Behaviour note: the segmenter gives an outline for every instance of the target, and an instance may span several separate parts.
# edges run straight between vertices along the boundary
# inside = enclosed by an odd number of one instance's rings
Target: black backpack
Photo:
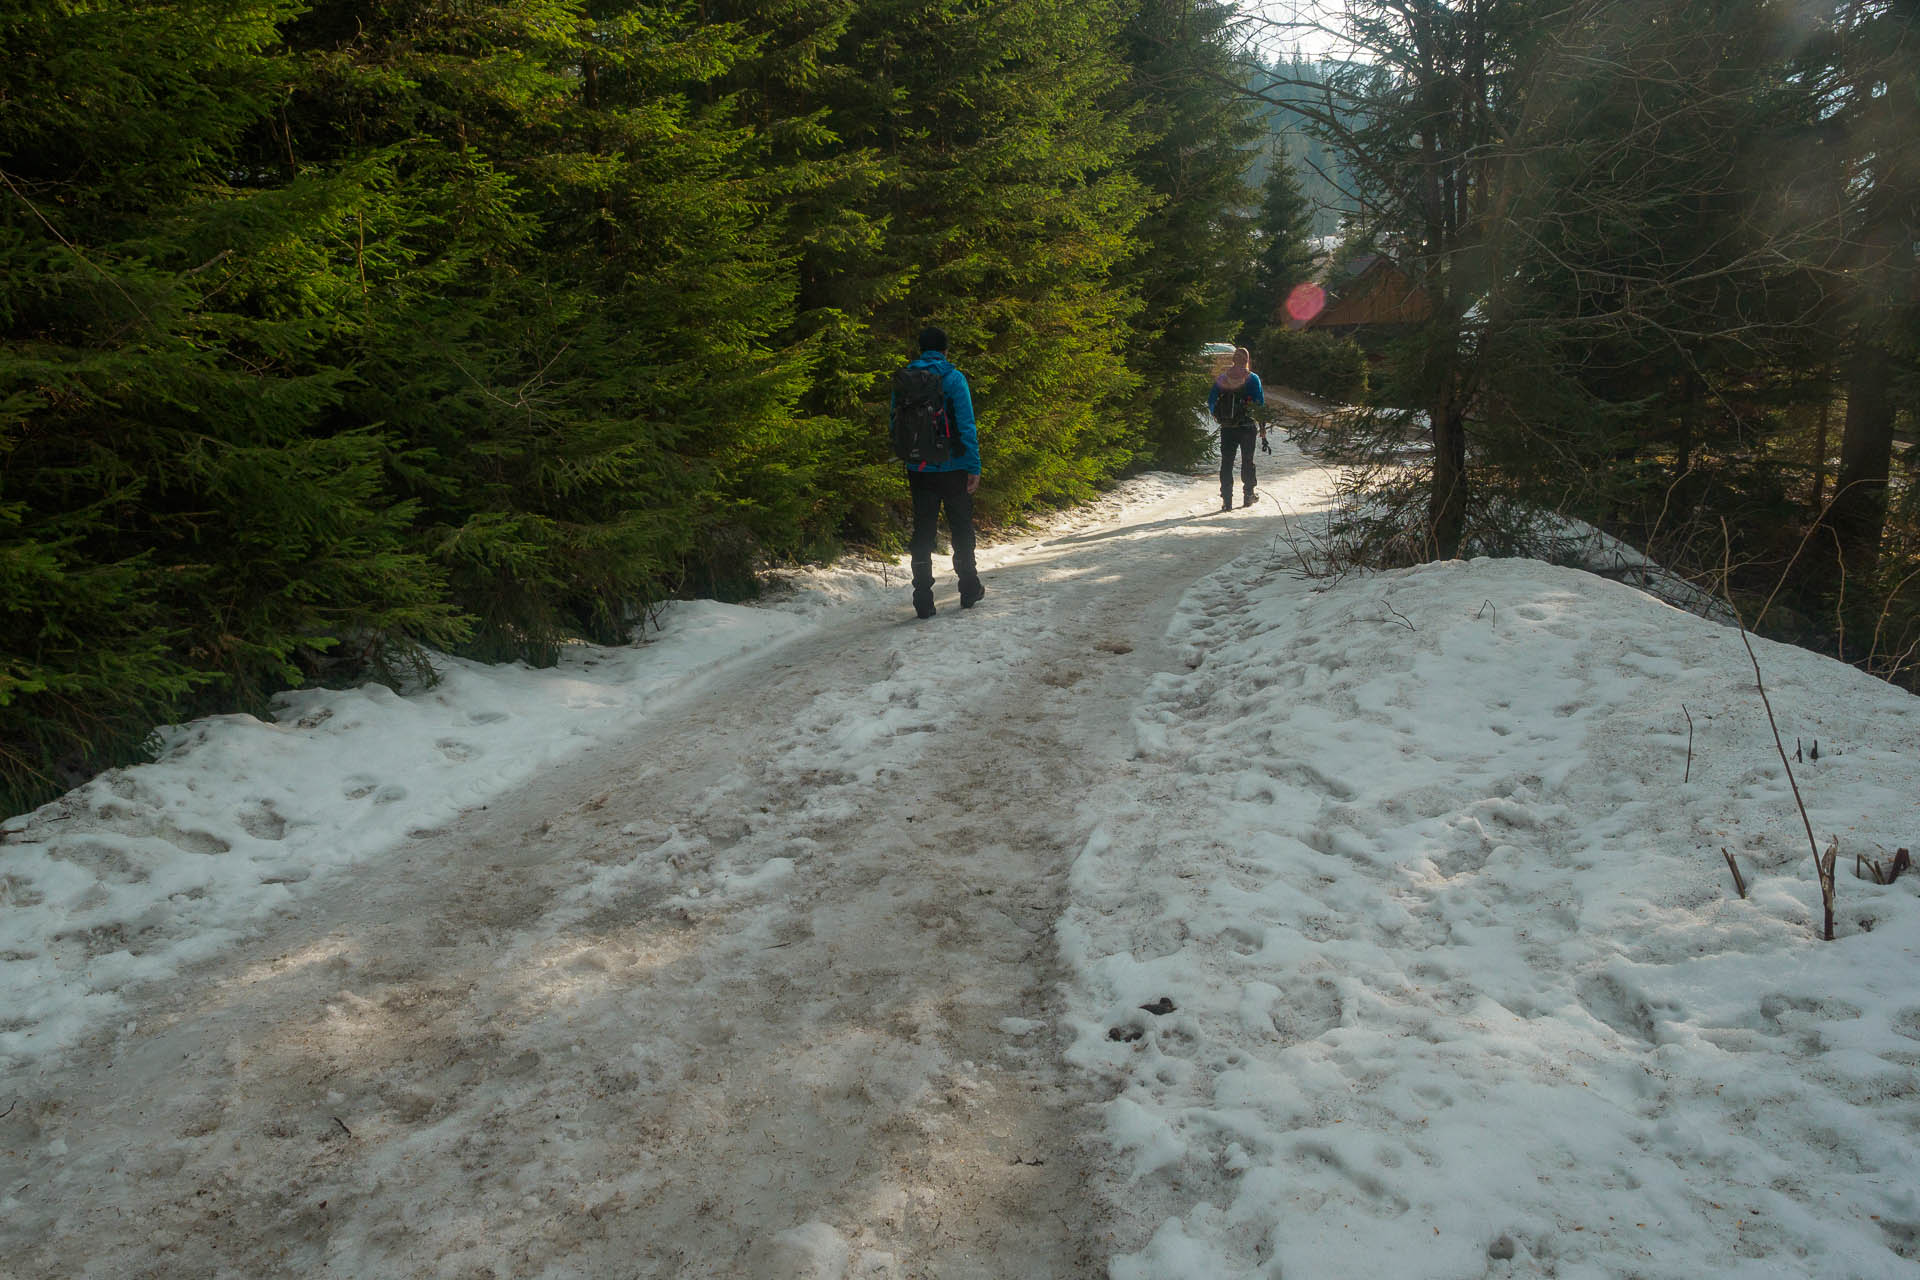
[[[951,459],[955,446],[953,423],[949,414],[940,371],[931,367],[910,365],[896,372],[893,378],[893,406],[890,426],[893,448],[897,457],[911,465],[943,464]]]
[[[1220,426],[1242,426],[1250,424],[1253,420],[1250,382],[1235,389],[1221,387],[1216,400],[1213,415]]]

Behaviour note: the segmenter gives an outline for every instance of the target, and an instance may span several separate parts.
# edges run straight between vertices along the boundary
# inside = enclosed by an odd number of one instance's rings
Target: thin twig
[[[1832,841],[1826,853],[1816,858],[1822,896],[1824,917],[1824,940],[1833,942],[1835,935],[1834,921],[1835,901],[1837,891],[1835,870],[1839,853],[1839,843],[1836,835]]]
[[[352,1138],[353,1136],[347,1125],[337,1116],[331,1117],[333,1121],[347,1137]]]
[[[1846,649],[1846,598],[1847,580],[1846,559],[1838,532],[1829,525],[1827,529],[1834,543],[1838,584],[1834,605],[1835,633],[1835,656],[1844,661]]]
[[[1762,625],[1776,598],[1786,584],[1796,562],[1816,531],[1827,526],[1828,513],[1845,491],[1863,482],[1854,481],[1844,488],[1837,490],[1826,502],[1810,524],[1786,564],[1755,620],[1755,627]]]
[[[115,277],[93,262],[75,245],[64,236],[59,230],[20,188],[4,170],[0,170],[0,179],[49,231],[76,259],[92,269],[112,286],[143,320],[152,325],[152,319]]]
[[[221,250],[210,259],[198,266],[186,270],[182,273],[183,277],[190,277],[202,273],[231,256],[234,252],[232,248],[226,248]]]
[[[1869,670],[1879,651],[1881,635],[1887,620],[1901,591],[1920,574],[1920,567],[1906,575],[1888,591],[1879,615],[1875,623],[1873,634],[1865,661]],[[1890,682],[1896,672],[1889,672],[1887,678]]]
[[[1388,601],[1382,600],[1383,605],[1396,621],[1405,626],[1411,631],[1417,631],[1417,627],[1402,613]]]
[[[1722,577],[1723,596],[1733,612],[1756,676],[1756,686],[1765,709],[1777,751],[1787,775],[1812,851],[1817,863],[1821,856],[1800,791],[1783,744],[1758,661],[1742,617],[1726,585],[1727,578]],[[1723,564],[1730,570],[1730,534],[1722,517],[1723,545],[1728,548]]]
[[[1484,612],[1490,609],[1493,611],[1490,620],[1490,628],[1497,631],[1497,608],[1490,599],[1483,599],[1483,603],[1480,609],[1476,611],[1475,617],[1476,621]]]
[[[1723,856],[1732,874],[1739,896],[1744,900],[1747,896],[1747,888],[1742,874],[1733,856],[1724,846],[1722,850]]]
[[[1662,524],[1670,507],[1675,489],[1692,474],[1695,468],[1690,460],[1687,468],[1668,485],[1664,495],[1661,507],[1649,531],[1646,541],[1646,554],[1649,560],[1653,559],[1652,552]]]
[[[1686,717],[1688,726],[1688,735],[1686,767],[1683,777],[1683,785],[1690,781],[1690,772],[1693,749],[1694,725],[1689,711],[1686,706],[1682,704],[1683,713]]]

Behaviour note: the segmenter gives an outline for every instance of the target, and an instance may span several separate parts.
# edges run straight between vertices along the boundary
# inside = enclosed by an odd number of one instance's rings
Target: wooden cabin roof
[[[1419,323],[1432,314],[1432,301],[1424,290],[1385,255],[1373,254],[1342,265],[1334,274],[1357,277],[1340,290],[1341,295],[1307,323],[1308,327],[1321,329]]]

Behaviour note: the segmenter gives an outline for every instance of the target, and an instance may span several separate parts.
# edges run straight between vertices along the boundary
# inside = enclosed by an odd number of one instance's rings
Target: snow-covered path
[[[987,602],[962,614],[947,587],[932,623],[912,622],[903,593],[851,606],[783,647],[720,668],[635,735],[410,839],[403,852],[317,883],[268,931],[133,999],[127,1023],[18,1082],[15,1116],[0,1119],[0,1155],[8,1160],[0,1255],[19,1276],[1092,1276],[1143,1239],[1139,1225],[1103,1221],[1090,1080],[1063,1067],[1055,925],[1066,910],[1066,877],[1097,819],[1084,800],[1133,750],[1128,718],[1153,676],[1179,663],[1165,638],[1179,600],[1201,575],[1274,537],[1278,504],[1221,516],[1204,480],[1161,484],[1155,500],[987,554]],[[1319,477],[1295,458],[1288,505],[1311,505]]]
[[[1317,581],[1297,577],[1288,531],[1325,502],[1326,476],[1280,445],[1258,510],[1217,513],[1210,478],[1140,477],[1109,501],[988,554],[986,604],[913,622],[898,574],[842,567],[761,608],[689,603],[646,646],[578,651],[551,672],[447,662],[443,683],[403,699],[381,688],[291,695],[274,723],[224,716],[177,729],[162,760],[105,775],[43,810],[0,823],[0,1280],[104,1277],[880,1280],[1107,1276],[1108,1280],[1910,1277],[1920,1251],[1920,876],[1887,877],[1920,835],[1920,699],[1814,653],[1754,640],[1587,573],[1521,560],[1473,560]],[[1808,830],[1840,852],[1835,941],[1822,941]]]

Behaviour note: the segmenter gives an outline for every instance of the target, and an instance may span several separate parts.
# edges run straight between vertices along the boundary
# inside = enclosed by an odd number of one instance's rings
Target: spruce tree
[[[1498,218],[1496,144],[1512,130],[1530,17],[1525,0],[1414,0],[1407,4],[1351,0],[1346,21],[1365,57],[1333,67],[1313,86],[1277,82],[1264,91],[1307,119],[1312,130],[1341,153],[1355,184],[1356,232],[1375,241],[1417,284],[1429,301],[1428,313],[1390,353],[1378,397],[1400,411],[1365,419],[1365,438],[1348,446],[1360,456],[1387,457],[1414,413],[1423,417],[1432,448],[1418,481],[1425,492],[1417,526],[1401,530],[1414,556],[1445,559],[1458,555],[1467,537],[1471,498],[1467,421],[1481,389],[1477,316],[1495,271],[1486,253]],[[1409,515],[1413,497],[1404,471],[1393,481],[1392,520]],[[1317,90],[1318,99],[1300,96],[1301,89]]]
[[[1142,377],[1139,411],[1147,420],[1148,457],[1159,466],[1187,467],[1212,446],[1212,433],[1197,409],[1205,395],[1206,367],[1197,357],[1203,343],[1222,340],[1235,325],[1230,309],[1237,291],[1248,286],[1251,223],[1245,212],[1251,197],[1244,179],[1257,130],[1246,99],[1230,90],[1235,61],[1231,6],[1187,0],[1143,0],[1128,19],[1124,43],[1129,71],[1116,104],[1128,107],[1139,145],[1129,164],[1153,202],[1136,229],[1137,249],[1123,277],[1138,294],[1142,305],[1132,324],[1129,363]]]
[[[193,711],[192,690],[252,710],[348,648],[366,656],[413,638],[448,641],[460,630],[431,569],[402,543],[408,513],[382,493],[383,438],[337,417],[344,374],[322,356],[342,298],[353,292],[352,184],[292,183],[249,166],[243,139],[265,126],[285,84],[275,33],[290,8],[271,2],[204,0],[180,5],[35,5],[0,17],[0,40],[8,49],[0,95],[15,106],[0,118],[0,326],[0,450],[4,450],[9,683],[0,705],[0,785],[16,803],[58,790],[79,769],[135,755],[150,723]]]
[[[923,323],[939,320],[955,340],[954,356],[973,380],[989,474],[979,505],[988,519],[1084,495],[1132,461],[1139,437],[1123,407],[1135,381],[1121,354],[1136,301],[1110,277],[1131,250],[1145,195],[1121,166],[1134,142],[1108,91],[1123,75],[1117,43],[1125,8],[1118,3],[993,5],[970,0],[875,0],[850,11],[795,3],[770,17],[780,34],[810,33],[808,61],[740,89],[753,102],[774,102],[767,118],[792,120],[800,102],[818,111],[786,131],[795,154],[819,146],[800,172],[801,190],[788,231],[800,274],[796,336],[813,372],[806,407],[856,431],[829,426],[830,453],[848,479],[850,514],[871,516],[873,501],[903,498],[885,443],[886,373],[911,356],[910,341]],[[741,18],[750,34],[762,18]]]
[[[1339,68],[1337,63],[1318,63],[1296,54],[1271,66],[1259,57],[1243,63],[1239,82],[1242,92],[1254,100],[1269,140],[1258,153],[1251,180],[1262,190],[1273,165],[1284,163],[1291,168],[1312,213],[1311,236],[1328,237],[1340,233],[1342,219],[1358,211],[1354,198],[1356,185],[1339,150],[1328,144],[1325,133],[1308,127],[1311,119],[1326,111],[1342,118],[1343,106],[1338,100],[1328,101],[1326,79]],[[1242,11],[1241,22],[1249,34],[1270,33],[1271,21],[1262,21]],[[1344,117],[1349,128],[1356,121]]]
[[[1808,373],[1823,362],[1815,323],[1824,303],[1820,278],[1803,265],[1826,253],[1832,229],[1797,214],[1817,207],[1818,177],[1781,161],[1812,137],[1815,118],[1805,95],[1782,85],[1756,7],[1736,1],[1688,6],[1684,22],[1658,23],[1650,7],[1615,6],[1602,21],[1559,38],[1555,95],[1529,112],[1532,138],[1553,143],[1522,150],[1512,167],[1507,233],[1500,238],[1499,325],[1491,330],[1493,356],[1517,359],[1488,397],[1506,419],[1540,424],[1531,434],[1565,459],[1581,459],[1580,514],[1608,521],[1636,507],[1693,506],[1713,485],[1777,505],[1782,492],[1764,476],[1751,442],[1777,406],[1818,390]],[[1498,464],[1518,474],[1548,454],[1515,447],[1502,451]],[[1656,136],[1632,129],[1632,121],[1651,109],[1664,120]],[[1582,70],[1601,48],[1610,51],[1604,75]],[[1526,352],[1553,362],[1529,367]],[[1562,493],[1578,493],[1564,476]]]
[[[357,374],[348,408],[395,434],[394,479],[418,505],[415,544],[445,568],[456,600],[479,621],[472,653],[550,661],[568,636],[619,639],[649,603],[693,585],[742,585],[749,574],[755,528],[782,523],[739,496],[796,391],[795,364],[766,351],[764,337],[785,323],[791,290],[758,187],[743,159],[752,138],[727,98],[703,103],[697,89],[727,73],[742,48],[735,31],[644,5],[552,3],[396,8],[369,26],[350,5],[317,6],[290,32],[310,76],[290,128],[303,163],[349,172],[377,155],[392,171],[393,212],[407,249],[372,295],[370,322],[349,353]]]
[[[1263,184],[1261,207],[1255,221],[1253,260],[1242,277],[1233,302],[1232,317],[1238,343],[1251,346],[1272,325],[1286,321],[1282,308],[1292,288],[1311,279],[1315,264],[1311,230],[1314,216],[1293,169],[1282,156],[1274,156]]]
[[[856,0],[712,0],[701,9],[707,23],[724,23],[737,33],[741,57],[724,78],[705,87],[708,96],[732,94],[754,127],[751,176],[778,214],[779,252],[795,273],[792,316],[771,344],[804,366],[805,378],[794,410],[769,456],[794,469],[782,479],[792,523],[784,535],[764,539],[769,554],[785,555],[832,549],[843,536],[886,539],[890,508],[900,503],[897,465],[873,437],[873,389],[899,359],[898,343],[872,332],[871,318],[898,294],[907,272],[889,253],[891,206],[887,193],[898,181],[898,163],[883,154],[870,123],[881,105],[866,82],[864,4]]]

